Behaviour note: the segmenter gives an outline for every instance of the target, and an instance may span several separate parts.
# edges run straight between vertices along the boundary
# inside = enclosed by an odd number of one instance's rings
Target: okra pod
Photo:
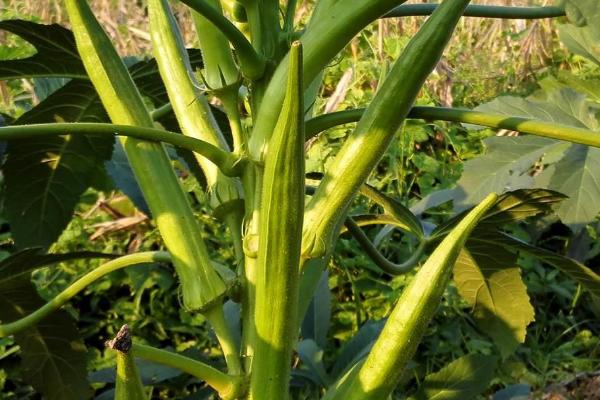
[[[311,257],[322,257],[330,250],[351,200],[377,164],[387,149],[389,144],[409,112],[427,77],[438,63],[459,19],[470,0],[446,0],[436,10],[409,43],[393,67],[379,91],[363,115],[354,132],[348,137],[308,205],[305,215],[305,223],[303,253]]]
[[[270,150],[266,157],[261,198],[258,252],[256,270],[256,307],[254,324],[256,331],[251,373],[250,398],[258,400],[267,399],[288,399],[288,390],[292,349],[297,339],[297,322],[299,282],[299,271],[304,201],[304,116],[302,82],[302,55],[300,42],[295,42],[292,46],[286,95],[281,115],[271,140]]]
[[[406,365],[413,355],[421,339],[440,302],[450,277],[455,262],[469,235],[478,222],[495,203],[497,199],[497,194],[490,194],[477,206],[466,215],[461,221],[444,239],[431,255],[402,293],[377,340],[359,372],[325,397],[329,400],[378,400],[387,398],[398,383]]]
[[[148,11],[151,36],[155,58],[158,64],[160,74],[165,84],[170,101],[182,131],[186,135],[200,139],[219,147],[228,150],[225,140],[216,122],[206,98],[198,89],[182,38],[174,16],[166,0],[148,0]],[[200,155],[195,156],[204,173],[211,197],[211,205],[214,209],[216,214],[220,215],[234,204],[241,208],[240,202],[241,196],[241,184],[235,180],[224,176],[214,164]],[[224,44],[228,49],[228,43],[224,40]]]
[[[147,142],[127,137],[121,140],[127,156],[166,246],[170,253],[181,284],[183,304],[189,310],[204,310],[220,300],[227,290],[226,286],[211,264],[206,247],[202,238],[200,228],[194,216],[186,194],[177,178],[164,148],[161,144]],[[113,123],[133,126],[152,127],[153,122],[139,92],[121,59],[104,31],[97,21],[85,0],[65,0],[67,10],[75,37],[78,50],[90,79],[94,85]]]

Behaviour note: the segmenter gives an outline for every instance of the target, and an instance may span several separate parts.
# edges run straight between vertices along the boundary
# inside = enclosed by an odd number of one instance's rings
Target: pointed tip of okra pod
[[[125,354],[129,352],[132,346],[132,341],[131,334],[128,324],[124,324],[120,329],[114,338],[105,342],[105,346],[110,349],[118,351]]]

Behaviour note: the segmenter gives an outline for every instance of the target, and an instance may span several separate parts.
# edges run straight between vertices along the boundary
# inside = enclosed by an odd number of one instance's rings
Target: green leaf
[[[23,379],[42,395],[44,399],[55,400],[88,399],[91,393],[86,377],[86,349],[71,317],[65,311],[58,311],[43,320],[36,326],[14,335],[15,341],[21,348],[21,363],[20,368]],[[0,319],[5,320],[13,320],[21,318],[44,304],[37,294],[36,290],[28,278],[13,279],[8,291],[5,287],[0,293]]]
[[[307,367],[311,374],[311,380],[318,383],[324,388],[328,387],[330,383],[330,380],[325,370],[323,362],[323,355],[324,351],[311,339],[306,339],[299,342],[297,346],[297,352],[303,364]]]
[[[410,210],[414,212],[441,204],[449,200],[454,200],[454,207],[458,210],[463,210],[479,202],[489,193],[502,193],[508,190],[527,188],[533,187],[533,179],[529,174],[532,165],[536,162],[546,153],[563,144],[551,139],[529,136],[520,137],[491,137],[483,141],[486,148],[485,154],[465,162],[462,176],[457,183],[457,187],[453,189],[435,193],[426,197]]]
[[[541,189],[520,189],[503,194],[499,197],[497,202],[483,218],[479,224],[481,228],[490,226],[495,228],[501,225],[522,220],[534,216],[548,214],[553,211],[553,207],[558,204],[565,201],[566,196],[556,191]]]
[[[523,220],[529,217],[551,213],[554,205],[564,200],[565,196],[557,192],[541,189],[519,189],[499,196],[495,204],[486,214],[481,220],[479,224],[479,230],[490,229],[494,230],[500,226],[509,223]],[[448,233],[464,216],[468,212],[464,211],[463,212],[441,224],[432,232],[432,237],[440,237]]]
[[[19,247],[49,246],[57,239],[69,222],[80,197],[91,184],[96,173],[98,165],[110,158],[114,139],[105,137],[83,136],[68,135],[30,139],[26,141],[11,141],[8,146],[7,157],[3,170],[6,186],[6,209],[14,240]],[[106,120],[105,112],[90,82],[79,80],[73,80],[44,100],[40,104],[24,114],[14,123],[18,125],[56,121],[79,122],[101,122]]]
[[[537,186],[560,192],[568,197],[556,211],[562,221],[576,231],[582,228],[584,224],[591,222],[600,211],[600,182],[595,180],[591,171],[595,171],[598,166],[600,150],[566,142],[531,136],[491,137],[484,141],[487,149],[486,153],[465,163],[463,173],[456,188],[435,193],[427,197],[410,210],[419,213],[426,209],[449,200],[454,200],[454,207],[460,210],[478,201],[487,193],[492,191],[500,193],[509,188],[513,189]],[[502,97],[478,108],[479,110],[513,116],[534,118],[598,131],[599,127],[592,104],[587,97],[575,91],[547,81],[543,86],[555,90],[538,92],[535,97],[524,99],[513,97]],[[531,172],[534,165],[541,161],[546,164],[543,172],[534,178]]]
[[[478,235],[477,240],[484,240],[491,245],[497,246],[501,246],[512,251],[519,251],[534,257],[542,262],[550,265],[561,271],[580,284],[591,293],[596,296],[600,296],[600,276],[586,266],[577,261],[565,256],[537,247],[531,245],[504,233],[498,232],[492,233],[486,233],[485,237]]]
[[[412,233],[419,238],[424,237],[423,228],[420,221],[409,209],[399,202],[369,185],[364,184],[360,189],[361,193],[366,196],[372,201],[383,207],[386,214],[396,220],[396,226],[404,226],[404,230]]]
[[[24,380],[31,385],[46,399],[56,400],[87,399],[91,394],[86,377],[86,349],[71,317],[65,311],[57,311],[40,321],[36,326],[14,335],[15,339],[21,350],[21,364],[20,368]],[[41,248],[28,248],[12,254],[0,262],[0,321],[9,322],[22,318],[45,304],[38,294],[30,279],[32,271],[38,268],[65,261],[88,258],[116,258],[114,255],[92,252],[78,252],[59,254],[45,254]]]
[[[562,159],[552,168],[546,170],[538,177],[538,181],[547,180],[549,188],[566,194],[570,197],[563,202],[556,211],[562,222],[571,227],[574,231],[578,231],[595,218],[600,211],[600,181],[597,174],[600,169],[600,149],[577,144],[567,149]]]
[[[529,98],[523,98],[511,96],[502,96],[495,99],[488,103],[478,106],[475,110],[484,112],[535,119],[544,121],[555,122],[558,124],[594,130],[598,128],[598,122],[595,117],[594,113],[590,108],[586,96],[569,88],[561,88],[563,89],[548,91],[541,91]]]
[[[367,355],[381,331],[386,321],[384,319],[379,321],[367,321],[359,330],[354,337],[342,346],[331,371],[331,377],[337,380],[342,377],[344,373]]]
[[[600,4],[595,0],[566,0],[565,9],[568,18],[571,24],[565,24],[559,25],[559,34],[560,38],[570,51],[585,57],[600,65]]]
[[[527,326],[534,320],[534,310],[530,303],[526,287],[521,278],[520,270],[517,264],[517,255],[512,253],[501,247],[493,246],[486,242],[480,242],[475,239],[480,234],[476,231],[460,254],[454,267],[454,279],[459,293],[473,309],[475,319],[479,328],[494,340],[504,358],[514,352],[519,343],[523,343],[525,339]]]
[[[24,39],[36,48],[37,52],[32,56],[24,59],[6,60],[0,61],[0,79],[8,79],[49,76],[60,77],[86,78],[87,75],[76,48],[73,34],[67,29],[57,24],[45,25],[23,20],[0,21],[0,30],[5,30],[13,33]]]
[[[487,388],[494,376],[494,371],[497,361],[495,357],[480,355],[467,355],[454,361],[437,372],[427,376],[414,397],[418,400],[466,400],[474,398],[481,393]]]

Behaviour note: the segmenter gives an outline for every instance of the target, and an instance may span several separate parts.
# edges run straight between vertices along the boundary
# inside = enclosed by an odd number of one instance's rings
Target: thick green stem
[[[204,381],[218,392],[222,399],[236,399],[244,393],[245,385],[242,377],[236,376],[230,376],[202,362],[168,351],[137,343],[133,343],[132,350],[137,357],[181,370]]]
[[[292,352],[298,336],[297,314],[298,310],[300,257],[304,200],[304,115],[302,85],[302,56],[300,42],[292,44],[292,53],[286,97],[281,116],[273,136],[270,151],[266,158],[260,208],[259,242],[256,275],[256,312],[254,322],[256,330],[249,397],[256,400],[269,399],[287,399],[289,395],[289,384]]]
[[[212,266],[207,249],[201,235],[201,230],[194,216],[188,198],[175,174],[168,156],[162,144],[146,142],[131,138],[123,138],[122,143],[137,180],[152,213],[165,244],[171,255],[181,283],[183,303],[187,309],[204,310],[219,302],[228,288]],[[65,0],[67,10],[78,49],[87,72],[100,98],[112,121],[117,124],[140,126],[149,128],[153,127],[153,121],[127,69],[104,31],[97,21],[85,0]]]
[[[25,140],[36,137],[51,136],[70,134],[120,136],[129,137],[152,142],[161,142],[192,151],[209,160],[225,174],[229,176],[239,176],[243,168],[243,161],[230,153],[202,140],[184,136],[178,133],[152,128],[102,123],[49,123],[46,124],[16,125],[0,127],[0,140]]]
[[[355,130],[348,138],[334,160],[314,195],[307,206],[303,242],[303,254],[308,257],[320,257],[325,255],[331,248],[344,217],[343,211],[347,210],[353,197],[375,167],[387,149],[389,144],[409,112],[426,79],[438,63],[469,0],[446,0],[432,15],[412,39],[394,65],[388,76],[363,116]]]
[[[552,18],[565,16],[565,10],[560,7],[554,7],[550,6],[542,7],[509,7],[481,5],[469,5],[462,16],[469,17],[496,18],[509,19],[535,19]],[[383,16],[386,18],[410,16],[426,16],[431,14],[440,4],[409,4],[397,7],[390,12]]]
[[[360,371],[326,395],[326,400],[379,400],[387,398],[392,392],[398,383],[407,364],[413,356],[420,341],[441,300],[448,282],[455,262],[469,235],[478,222],[495,203],[498,195],[491,194],[461,220],[461,221],[439,245],[415,276],[398,301]]]
[[[253,80],[261,78],[265,68],[265,58],[257,52],[246,38],[243,33],[236,28],[219,10],[204,0],[180,0],[216,26],[227,38],[234,48],[238,57],[242,74],[247,78]]]
[[[244,366],[246,371],[250,371],[254,351],[253,346],[256,342],[256,328],[254,323],[256,306],[256,277],[258,242],[258,223],[260,216],[260,211],[259,204],[256,200],[260,194],[261,182],[262,175],[258,175],[257,170],[260,168],[250,162],[246,167],[245,172],[242,179],[246,196],[245,209],[245,223],[243,240],[244,262],[244,266],[242,278],[242,324],[243,328],[241,344],[242,355],[244,358]]]
[[[594,147],[600,147],[600,137],[596,131],[549,122],[505,115],[459,109],[436,107],[417,106],[412,108],[407,117],[412,119],[439,120],[461,123],[465,123],[493,128],[504,129],[586,145]],[[307,138],[314,136],[320,132],[335,126],[359,121],[365,111],[364,109],[354,109],[322,115],[307,121]]]
[[[117,270],[131,266],[147,263],[164,262],[164,263],[171,262],[171,256],[166,252],[145,252],[124,256],[110,261],[102,265],[80,278],[65,289],[46,304],[27,316],[16,321],[0,325],[0,337],[5,337],[17,333],[34,325],[64,305],[72,298],[93,283],[110,273]]]
[[[213,328],[222,350],[228,367],[228,371],[229,375],[242,375],[242,369],[240,361],[240,352],[236,345],[232,335],[230,327],[228,326],[224,316],[223,307],[214,307],[206,313],[206,317],[210,322]]]

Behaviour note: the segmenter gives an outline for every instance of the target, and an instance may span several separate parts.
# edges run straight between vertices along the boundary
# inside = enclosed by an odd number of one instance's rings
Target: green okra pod
[[[184,135],[203,140],[223,149],[229,149],[212,113],[206,97],[199,91],[177,23],[166,0],[148,0],[148,10],[154,54],[172,106]],[[200,155],[195,155],[205,175],[211,196],[211,205],[219,215],[234,203],[239,206],[242,191],[240,183],[231,178],[224,176],[214,164]],[[224,40],[223,44],[228,51],[228,43]]]
[[[256,269],[256,312],[254,322],[256,330],[251,371],[250,399],[287,399],[292,351],[297,338],[297,322],[299,282],[299,270],[304,201],[304,116],[302,82],[302,49],[299,41],[292,44],[287,90],[281,116],[271,139],[270,149],[265,161],[260,210],[258,254]]]
[[[306,208],[303,253],[310,257],[322,257],[331,249],[350,202],[384,154],[397,131],[408,114],[423,84],[440,59],[463,12],[471,0],[446,0],[435,11],[409,43],[395,64],[373,100],[363,115],[354,132],[350,134]]]
[[[378,400],[388,398],[400,379],[406,365],[413,355],[422,337],[440,302],[451,275],[454,264],[469,235],[479,221],[495,203],[497,199],[497,194],[491,194],[466,215],[461,221],[444,239],[431,255],[402,293],[377,340],[359,372],[327,394],[326,400]]]
[[[202,238],[200,228],[194,216],[186,194],[177,178],[164,148],[161,144],[142,141],[132,138],[124,137],[121,141],[133,170],[158,227],[165,244],[170,253],[181,284],[183,303],[187,309],[200,310],[206,309],[219,301],[228,289],[211,264],[206,247]],[[134,83],[125,66],[103,29],[99,24],[85,0],[64,0],[75,37],[78,50],[90,79],[94,85],[113,123],[133,126],[152,127],[153,122]]]

